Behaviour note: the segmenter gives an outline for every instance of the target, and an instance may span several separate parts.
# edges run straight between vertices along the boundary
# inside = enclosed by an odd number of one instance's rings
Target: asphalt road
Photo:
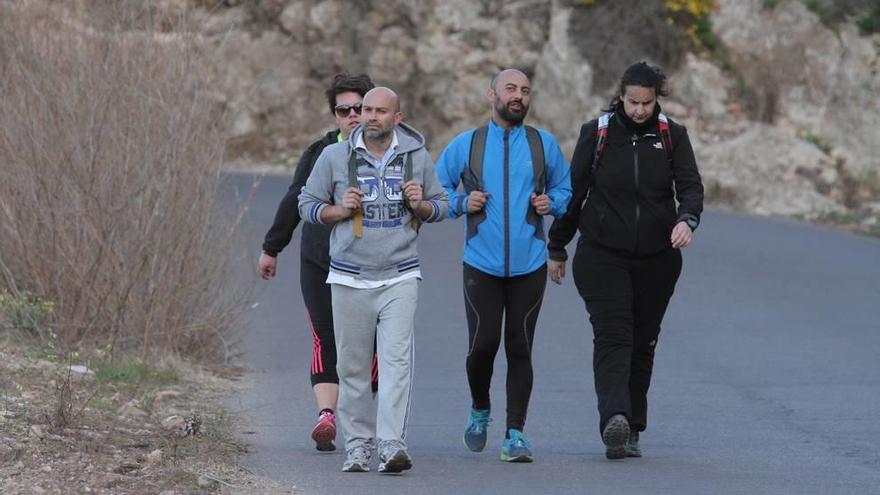
[[[465,450],[460,439],[470,404],[464,366],[467,338],[461,290],[460,252],[464,226],[461,220],[423,226],[419,247],[423,273],[417,317],[414,404],[408,441],[415,468],[399,476],[340,472],[343,453],[317,453],[308,435],[317,415],[308,376],[311,342],[298,282],[299,228],[290,247],[279,257],[279,274],[272,282],[258,282],[258,307],[249,314],[241,349],[252,387],[229,404],[249,421],[241,435],[252,447],[244,462],[250,470],[296,487],[296,494],[631,494],[880,494],[880,256],[880,241],[792,222],[708,211],[691,247],[684,250],[684,269],[661,332],[650,398],[649,428],[642,436],[643,458],[607,462],[599,436],[591,367],[592,337],[585,310],[569,278],[560,287],[549,282],[534,344],[534,389],[525,433],[534,445],[535,463],[512,465],[498,460],[503,425],[505,361],[500,351],[492,391],[496,411],[488,448],[480,455]],[[256,254],[289,178],[265,178],[258,190],[246,222],[251,248]],[[251,177],[231,176],[229,183],[245,195]]]

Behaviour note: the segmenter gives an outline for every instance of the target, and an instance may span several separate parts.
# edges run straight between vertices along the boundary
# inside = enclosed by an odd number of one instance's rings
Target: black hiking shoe
[[[602,440],[606,447],[606,459],[622,459],[626,457],[626,451],[625,447],[630,435],[630,428],[627,418],[621,414],[616,414],[609,419],[604,428],[602,434]]]

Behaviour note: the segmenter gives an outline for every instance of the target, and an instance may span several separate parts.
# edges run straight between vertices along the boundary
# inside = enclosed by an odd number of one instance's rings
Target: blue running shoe
[[[530,443],[520,430],[513,429],[509,429],[508,434],[509,438],[505,439],[502,445],[500,460],[507,462],[533,462],[533,456]]]
[[[466,447],[473,452],[480,452],[484,450],[487,442],[487,427],[489,422],[491,422],[490,413],[489,409],[482,410],[471,408],[468,423],[465,430],[463,440]]]

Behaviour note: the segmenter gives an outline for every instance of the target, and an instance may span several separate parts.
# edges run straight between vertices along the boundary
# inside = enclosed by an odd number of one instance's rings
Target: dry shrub
[[[679,66],[686,52],[687,41],[685,35],[679,27],[668,22],[663,2],[658,0],[596,0],[591,2],[575,1],[569,26],[569,34],[583,57],[589,61],[594,70],[594,86],[602,91],[607,88],[616,90],[616,84],[624,70],[632,63],[647,60],[654,64],[660,64],[666,72],[670,73]]]
[[[81,19],[56,3],[0,2],[0,17],[7,20],[0,35],[0,245],[0,284],[15,292],[26,289],[53,302],[52,324],[60,342],[75,346],[108,345],[111,349],[138,350],[147,358],[171,351],[201,358],[216,355],[246,302],[247,291],[231,277],[231,247],[240,217],[216,205],[223,155],[221,116],[214,111],[202,81],[205,54],[185,29],[172,35],[155,33],[147,22],[142,29],[134,29],[145,1],[104,2]]]

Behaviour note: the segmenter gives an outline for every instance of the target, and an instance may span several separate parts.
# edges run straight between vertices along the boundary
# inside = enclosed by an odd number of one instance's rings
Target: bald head
[[[371,103],[375,106],[381,106],[390,110],[395,113],[400,111],[399,97],[391,88],[381,86],[372,89],[365,94],[364,99],[364,105],[366,106]]]
[[[497,91],[499,84],[505,84],[508,80],[513,79],[520,83],[524,82],[524,86],[528,87],[530,83],[528,77],[521,71],[517,69],[505,69],[496,74],[491,80],[490,87],[492,90]]]
[[[492,103],[493,111],[493,121],[498,125],[505,128],[510,128],[521,124],[528,113],[530,102],[530,82],[528,78],[523,72],[516,69],[507,69],[500,72],[494,77],[486,94],[487,99]]]
[[[364,128],[364,134],[368,142],[380,143],[384,146],[390,143],[392,130],[399,124],[402,118],[398,95],[388,87],[377,87],[367,92],[362,102],[362,124]]]

